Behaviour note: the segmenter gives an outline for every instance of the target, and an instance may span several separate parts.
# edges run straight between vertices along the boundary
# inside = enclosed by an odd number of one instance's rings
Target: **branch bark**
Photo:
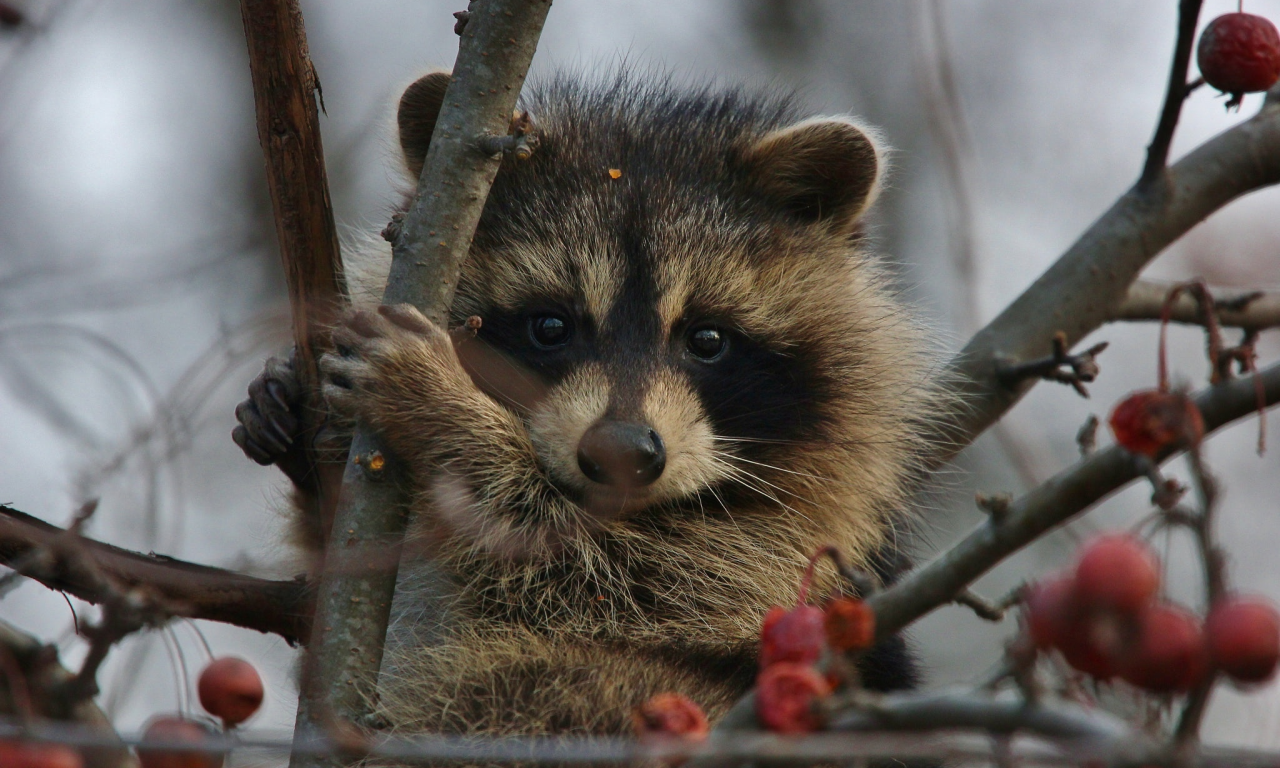
[[[100,573],[120,587],[149,589],[187,618],[207,619],[280,635],[292,644],[305,639],[310,610],[308,590],[304,580],[276,581],[261,579],[167,557],[143,554],[81,537],[76,543],[95,564]],[[28,562],[22,573],[48,587],[96,604],[108,598],[98,579],[88,578],[55,559],[46,560],[38,555],[56,548],[56,541],[68,532],[12,508],[0,505],[0,564],[12,566]]]
[[[414,199],[404,217],[393,250],[393,260],[384,303],[411,303],[440,326],[445,328],[459,274],[501,159],[478,150],[481,139],[509,134],[512,114],[550,6],[550,0],[471,0],[469,20],[462,31],[459,51]],[[336,719],[359,723],[371,713],[398,569],[399,553],[407,523],[404,490],[369,460],[378,450],[373,435],[359,428],[354,438],[322,572],[312,639],[304,671],[296,729],[302,735]],[[346,760],[296,753],[291,766],[342,765]],[[379,546],[385,556],[372,562],[365,554]]]
[[[935,608],[953,601],[966,587],[1014,551],[1020,549],[1050,529],[1065,522],[1143,474],[1143,469],[1125,449],[1115,446],[1097,451],[1012,503],[999,519],[989,518],[972,533],[889,588],[867,599],[875,613],[877,638],[888,637]],[[1257,403],[1254,377],[1244,376],[1196,394],[1194,399],[1205,420],[1206,434],[1255,411]],[[1260,372],[1267,406],[1280,402],[1280,365],[1274,365]],[[1166,461],[1170,453],[1159,458]]]
[[[1005,414],[1035,383],[1030,381],[1007,387],[996,376],[1001,361],[1022,361],[1047,355],[1056,331],[1064,332],[1071,346],[1114,316],[1139,271],[1166,246],[1228,202],[1248,192],[1280,182],[1280,90],[1272,89],[1260,113],[1207,142],[1168,169],[1168,182],[1148,189],[1132,188],[1098,219],[1051,267],[997,317],[976,335],[949,364],[949,373],[966,405],[951,423],[939,425],[935,443],[948,446],[936,460],[942,463]]]
[[[1164,104],[1152,141],[1148,148],[1147,157],[1139,182],[1140,187],[1149,187],[1160,179],[1166,167],[1169,150],[1182,107],[1189,92],[1187,80],[1190,59],[1194,41],[1194,35],[1203,0],[1180,0],[1179,7],[1178,30]]]
[[[328,347],[327,330],[346,301],[338,242],[326,174],[316,97],[320,84],[309,56],[302,15],[296,0],[240,0],[254,92],[258,134],[266,163],[267,183],[273,207],[279,249],[289,291],[297,370],[304,386],[303,414],[321,413],[317,357]],[[321,461],[314,444],[320,424],[304,418],[301,440],[318,475],[316,483],[323,535],[327,535],[341,481],[341,463]]]
[[[1262,330],[1280,326],[1280,292],[1214,289],[1212,293],[1220,325],[1252,330]],[[1111,313],[1109,321],[1160,321],[1164,302],[1173,285],[1140,280],[1130,286],[1124,299]],[[1193,296],[1184,292],[1172,303],[1170,320],[1178,323],[1202,325],[1203,321],[1199,305]]]

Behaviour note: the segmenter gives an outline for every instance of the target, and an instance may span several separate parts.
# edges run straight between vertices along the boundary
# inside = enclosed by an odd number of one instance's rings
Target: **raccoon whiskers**
[[[790,470],[763,462],[747,459],[741,456],[721,452],[717,452],[722,458],[728,458],[732,461],[738,461],[743,462],[757,466],[822,482],[832,482],[831,478],[821,476],[795,470]],[[718,438],[711,438],[715,440],[730,442],[734,439]]]
[[[809,504],[814,505],[812,501],[798,495],[793,492],[771,483],[743,468],[734,465],[723,458],[714,457],[711,459],[726,470],[726,479],[736,483],[772,501],[785,510],[811,523],[815,522],[810,517],[784,502],[775,494],[771,493],[763,487],[753,484],[751,480],[784,493]],[[725,454],[731,459],[736,458]]]

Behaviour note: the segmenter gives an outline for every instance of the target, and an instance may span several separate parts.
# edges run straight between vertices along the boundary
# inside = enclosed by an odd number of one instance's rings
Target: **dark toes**
[[[287,451],[292,439],[287,436],[281,436],[263,416],[253,399],[244,401],[238,405],[235,411],[235,416],[247,433],[247,438],[261,447],[277,455]]]
[[[233,429],[232,436],[233,440],[249,458],[261,465],[267,466],[274,462],[273,456],[250,438],[247,431],[243,425],[239,425]]]

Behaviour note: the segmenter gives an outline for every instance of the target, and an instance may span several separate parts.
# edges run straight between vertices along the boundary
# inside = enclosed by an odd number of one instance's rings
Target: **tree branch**
[[[1280,182],[1280,88],[1272,90],[1259,114],[1210,140],[1168,169],[1169,183],[1146,193],[1134,186],[1083,234],[1041,277],[973,338],[951,362],[948,371],[965,405],[950,424],[939,425],[936,443],[950,446],[936,459],[943,462],[995,422],[1031,388],[1033,380],[1006,387],[996,377],[1001,362],[1030,360],[1048,354],[1053,335],[1062,330],[1071,346],[1115,315],[1114,307],[1121,306],[1135,277],[1162,249],[1231,200],[1251,191]]]
[[[98,572],[123,588],[144,588],[151,591],[185,617],[215,621],[279,635],[292,644],[305,639],[310,610],[308,587],[302,580],[276,581],[261,579],[167,557],[142,554],[81,537],[77,544],[96,565]],[[64,559],[40,556],[55,550],[67,531],[0,504],[0,564],[21,567],[23,574],[51,589],[65,592],[95,605],[109,598],[100,581],[69,566]]]
[[[458,277],[501,159],[478,149],[481,138],[508,135],[515,106],[550,6],[550,0],[471,0],[468,20],[461,31],[459,51],[412,204],[403,218],[393,245],[393,258],[384,304],[411,303],[440,326],[445,328]],[[407,524],[404,491],[366,460],[378,449],[372,436],[361,427],[354,437],[318,591],[313,641],[306,660],[296,730],[304,734],[335,718],[360,723],[376,700],[377,679],[398,569],[399,551]],[[339,765],[345,761],[295,754],[291,766]],[[372,561],[366,555],[373,546],[382,548],[384,556]]]
[[[1248,330],[1262,330],[1280,326],[1280,292],[1216,289],[1212,292],[1219,325],[1236,327]],[[1167,284],[1140,280],[1131,284],[1123,301],[1112,312],[1109,321],[1160,321],[1163,304],[1173,284]],[[1178,296],[1172,305],[1170,320],[1186,324],[1203,325],[1202,312],[1194,296],[1184,293]]]
[[[324,160],[316,98],[320,85],[309,55],[302,15],[296,0],[241,0],[241,12],[247,41],[259,140],[265,157],[267,183],[273,207],[279,249],[289,291],[297,370],[303,384],[303,415],[322,413],[316,359],[328,346],[327,332],[344,302],[346,291],[341,275],[341,261]],[[340,488],[342,465],[320,460],[314,442],[320,425],[316,419],[304,419],[299,439],[318,475],[316,486],[319,501],[321,530],[327,535]]]
[[[1148,148],[1147,157],[1138,185],[1142,188],[1149,188],[1164,172],[1173,135],[1184,102],[1190,91],[1187,79],[1195,31],[1203,0],[1181,0],[1179,7],[1178,31],[1164,105],[1153,139]]]
[[[1127,451],[1115,445],[1092,454],[1012,503],[1000,518],[989,518],[972,533],[890,587],[867,598],[876,615],[876,637],[886,638],[935,608],[954,601],[957,595],[999,562],[1050,529],[1065,522],[1129,482],[1143,476],[1143,468]],[[1255,411],[1257,404],[1255,382],[1250,375],[1197,393],[1194,399],[1203,416],[1207,433]],[[1280,364],[1260,371],[1267,406],[1280,401]],[[1170,458],[1167,452],[1160,460]]]

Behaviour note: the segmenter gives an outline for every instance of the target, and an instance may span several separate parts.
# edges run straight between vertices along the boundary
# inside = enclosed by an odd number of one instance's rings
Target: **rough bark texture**
[[[276,634],[293,643],[305,638],[310,609],[305,581],[273,581],[157,555],[145,555],[77,536],[73,544],[94,561],[100,573],[120,589],[145,588],[157,594],[167,603],[181,609],[182,616],[222,622]],[[0,506],[0,563],[15,567],[26,563],[21,572],[48,587],[96,604],[105,598],[93,579],[79,578],[75,568],[46,553],[56,552],[58,540],[65,542],[66,531],[6,506]]]
[[[254,92],[258,134],[266,165],[266,176],[274,213],[278,243],[289,292],[297,366],[305,391],[304,414],[321,413],[316,360],[327,346],[327,331],[344,301],[339,247],[325,168],[316,97],[320,85],[309,56],[302,16],[296,0],[242,0],[241,5]],[[319,461],[312,446],[320,423],[303,424],[302,440],[312,455],[311,465],[317,467],[322,526],[327,533],[341,482],[341,466]]]
[[[460,271],[501,158],[478,151],[477,143],[483,136],[504,136],[509,132],[512,114],[550,6],[550,0],[474,0],[461,38],[460,49],[413,203],[402,220],[384,303],[411,303],[443,328]],[[319,586],[313,637],[306,662],[296,732],[304,736],[335,720],[360,722],[371,713],[398,568],[399,550],[406,527],[403,492],[392,476],[394,467],[374,470],[378,449],[370,434],[361,428],[354,438]],[[292,766],[342,765],[342,758],[295,754]],[[380,547],[387,554],[373,562],[366,553]]]

